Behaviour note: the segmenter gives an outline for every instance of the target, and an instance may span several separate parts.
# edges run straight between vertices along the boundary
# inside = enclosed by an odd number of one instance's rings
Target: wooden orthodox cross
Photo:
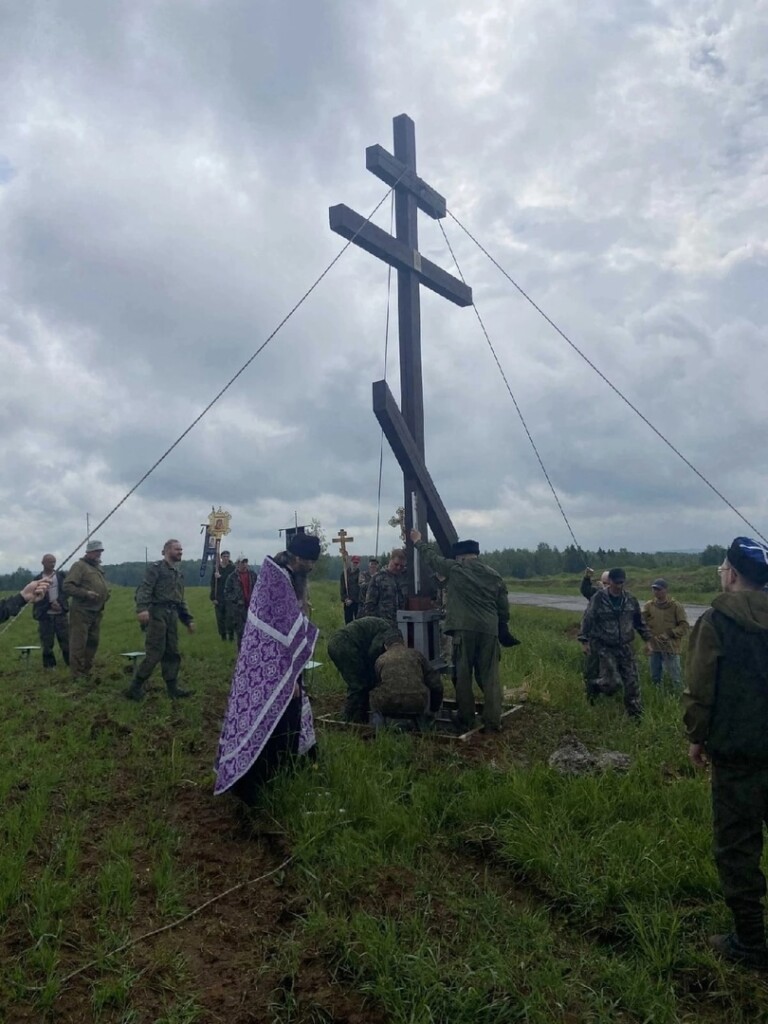
[[[332,543],[340,545],[340,552],[342,559],[345,590],[348,596],[347,558],[348,554],[345,543],[349,541],[350,543],[354,541],[354,537],[349,536],[346,529],[342,528],[338,530],[339,536],[332,539]]]
[[[460,306],[472,305],[472,293],[469,287],[421,255],[418,250],[417,214],[419,209],[435,220],[446,216],[446,200],[416,175],[415,124],[406,114],[394,118],[394,156],[378,145],[367,147],[366,168],[395,189],[395,237],[372,224],[345,205],[330,207],[330,228],[397,270],[401,401],[401,412],[385,380],[373,383],[373,409],[404,474],[405,533],[407,539],[409,596],[417,596],[415,565],[409,535],[413,526],[424,532],[428,523],[441,550],[448,557],[457,534],[425,464],[420,308],[420,284]]]

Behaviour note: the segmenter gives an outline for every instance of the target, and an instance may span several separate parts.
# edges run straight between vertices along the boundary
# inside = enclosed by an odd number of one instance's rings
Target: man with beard
[[[182,559],[183,550],[180,541],[170,538],[162,548],[163,558],[147,567],[144,578],[136,593],[136,609],[138,622],[146,627],[145,642],[145,656],[137,666],[134,677],[126,694],[129,699],[139,701],[144,697],[144,686],[159,661],[169,697],[176,699],[189,696],[192,692],[178,687],[178,674],[181,661],[178,642],[178,620],[182,622],[191,634],[195,631],[194,620],[184,599],[184,576],[178,564]]]
[[[261,787],[272,778],[286,760],[309,752],[316,742],[310,704],[303,688],[302,673],[313,652],[319,629],[307,617],[308,577],[320,556],[320,540],[312,534],[295,534],[289,542],[287,550],[264,560],[258,574],[230,692],[228,706],[219,742],[214,793],[218,795],[230,790],[250,807],[257,803]]]

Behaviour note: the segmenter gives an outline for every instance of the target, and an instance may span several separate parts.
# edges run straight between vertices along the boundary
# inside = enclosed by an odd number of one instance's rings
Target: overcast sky
[[[763,0],[485,0],[29,0],[2,5],[0,16],[0,459],[0,571],[35,565],[48,549],[62,557],[110,510],[255,350],[345,243],[328,228],[328,207],[343,202],[367,216],[387,187],[365,169],[365,146],[392,148],[392,117],[406,111],[416,122],[419,173],[447,199],[448,206],[616,386],[762,531],[768,533],[765,405],[768,237],[768,4]],[[374,549],[380,431],[370,406],[370,383],[383,375],[388,270],[382,262],[352,246],[308,300],[206,417],[99,532],[107,563],[153,556],[167,536],[179,536],[189,557],[201,552],[199,526],[215,503],[234,515],[229,548],[257,560],[279,548],[278,528],[317,517],[330,535],[343,525],[362,555]],[[509,381],[581,545],[651,550],[704,547],[750,531],[617,397],[448,219],[443,222]],[[421,290],[427,463],[460,535],[476,537],[484,548],[569,544],[568,535],[473,313]],[[386,521],[403,498],[398,466],[385,452],[380,550],[397,539]],[[456,273],[437,223],[421,215],[421,253]],[[388,378],[398,396],[395,282]],[[389,199],[374,220],[389,230]]]

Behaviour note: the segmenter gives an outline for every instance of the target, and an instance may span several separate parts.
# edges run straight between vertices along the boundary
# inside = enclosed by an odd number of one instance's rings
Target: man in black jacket
[[[34,579],[48,582],[47,592],[40,601],[36,602],[33,611],[33,617],[37,621],[42,650],[42,660],[44,669],[54,669],[57,663],[54,652],[55,643],[57,639],[65,665],[69,666],[69,643],[68,600],[63,588],[66,573],[61,570],[56,570],[56,557],[49,553],[42,557],[43,572]]]

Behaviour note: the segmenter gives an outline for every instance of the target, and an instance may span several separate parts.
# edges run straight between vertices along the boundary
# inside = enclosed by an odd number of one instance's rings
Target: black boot
[[[124,695],[127,699],[139,702],[144,699],[143,685],[141,681],[134,677],[129,687],[125,692]]]
[[[179,688],[177,679],[170,681],[166,681],[166,684],[168,695],[172,700],[185,698],[192,695],[194,691]]]

